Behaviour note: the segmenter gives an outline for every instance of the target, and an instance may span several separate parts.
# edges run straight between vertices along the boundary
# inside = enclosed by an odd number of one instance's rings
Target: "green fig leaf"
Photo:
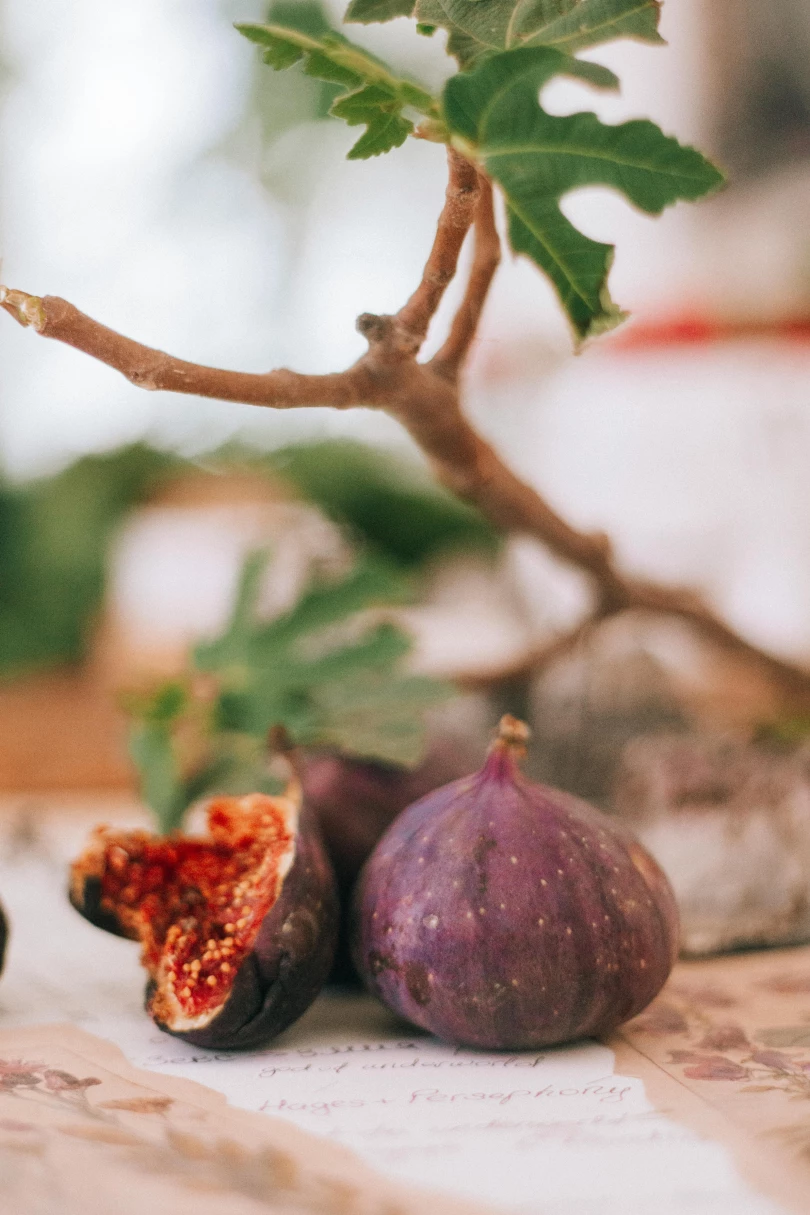
[[[545,112],[538,99],[540,89],[556,75],[578,76],[596,85],[610,83],[592,72],[593,67],[547,46],[509,51],[484,59],[472,70],[452,77],[446,85],[443,100],[445,120],[462,151],[476,159],[506,195],[511,248],[529,257],[546,273],[555,287],[579,341],[618,324],[623,314],[610,298],[607,283],[614,247],[588,239],[562,213],[559,202],[570,190],[599,184],[617,189],[645,213],[657,215],[677,200],[694,200],[721,186],[724,176],[695,149],[680,144],[647,119],[607,126],[591,111],[556,117]]]
[[[448,30],[447,52],[455,56],[463,68],[469,67],[483,56],[514,48],[551,46],[570,54],[619,38],[628,37],[656,44],[663,41],[658,31],[660,0],[417,0],[415,17],[423,24]],[[388,17],[368,18],[385,21]]]
[[[413,123],[402,117],[402,97],[379,85],[368,85],[363,88],[335,101],[331,109],[332,114],[343,119],[351,126],[364,124],[367,128],[366,132],[349,152],[348,159],[363,159],[384,153],[402,144],[413,130]]]
[[[449,684],[403,672],[401,663],[412,647],[409,638],[394,624],[364,617],[368,610],[409,600],[412,585],[401,569],[377,557],[365,557],[342,579],[313,583],[290,610],[272,621],[263,621],[257,608],[269,554],[252,554],[245,563],[230,619],[221,636],[196,646],[185,681],[166,683],[146,697],[130,697],[127,706],[134,721],[129,752],[141,775],[143,794],[165,833],[179,826],[186,810],[199,796],[216,791],[237,793],[274,788],[268,768],[267,740],[270,727],[282,724],[296,744],[337,747],[352,754],[393,764],[416,765],[425,753],[425,710],[454,694]],[[183,761],[184,743],[195,759],[188,770]],[[193,690],[202,680],[205,699],[196,702]]]
[[[344,16],[345,22],[366,24],[386,22],[398,17],[412,17],[415,5],[415,0],[352,0]]]
[[[345,120],[351,125],[366,125],[366,132],[348,153],[350,159],[363,159],[383,153],[401,144],[414,129],[414,122],[403,113],[406,109],[434,119],[438,116],[437,102],[428,92],[412,82],[398,77],[379,59],[334,31],[315,37],[296,29],[279,25],[242,24],[235,27],[246,37],[262,47],[264,61],[275,70],[283,70],[300,63],[306,75],[340,86],[345,92],[333,102],[330,113]]]
[[[129,745],[130,757],[140,775],[142,796],[153,812],[162,832],[167,834],[178,825],[186,808],[182,775],[176,754],[171,723],[160,721],[145,721],[137,724],[130,732]]]
[[[414,676],[390,676],[383,671],[368,669],[343,680],[322,684],[317,695],[317,705],[321,719],[320,736],[324,744],[351,753],[406,767],[414,767],[424,757],[424,714],[427,709],[446,700],[452,693],[448,686],[432,679]]]

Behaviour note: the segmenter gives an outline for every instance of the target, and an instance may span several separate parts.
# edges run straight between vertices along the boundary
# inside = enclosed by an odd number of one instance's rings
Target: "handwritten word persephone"
[[[538,1090],[526,1089],[490,1092],[478,1091],[450,1094],[436,1088],[418,1089],[403,1097],[351,1098],[328,1101],[306,1102],[288,1101],[285,1097],[276,1102],[264,1102],[261,1107],[262,1112],[305,1113],[323,1116],[349,1109],[356,1110],[380,1105],[391,1106],[413,1105],[423,1103],[452,1105],[457,1103],[476,1102],[505,1105],[514,1100],[547,1100],[579,1098],[589,1098],[603,1104],[620,1104],[633,1087],[610,1084],[608,1079],[591,1082],[583,1086],[560,1087],[551,1083]]]
[[[631,1090],[631,1085],[620,1087],[614,1084],[608,1087],[604,1081],[594,1081],[582,1086],[559,1087],[550,1083],[540,1090],[523,1089],[506,1092],[485,1093],[481,1092],[449,1094],[437,1089],[423,1089],[414,1091],[410,1096],[409,1105],[423,1101],[433,1103],[450,1103],[468,1101],[487,1101],[505,1105],[515,1099],[523,1098],[536,1099],[546,1098],[551,1099],[583,1097],[592,1097],[602,1103],[620,1103]]]

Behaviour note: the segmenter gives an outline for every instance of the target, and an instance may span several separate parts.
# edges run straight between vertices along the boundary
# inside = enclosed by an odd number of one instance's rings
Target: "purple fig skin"
[[[68,891],[69,900],[74,909],[93,925],[111,934],[127,939],[138,939],[124,928],[113,911],[109,911],[102,905],[102,884],[100,878],[94,875],[87,875],[80,888],[70,885]]]
[[[312,752],[307,757],[302,776],[305,803],[316,815],[336,877],[341,909],[337,951],[330,980],[339,984],[359,984],[360,980],[351,960],[350,949],[349,911],[353,889],[363,865],[386,830],[401,812],[419,798],[470,769],[457,747],[439,742],[431,750],[423,762],[413,770],[325,750]]]
[[[239,968],[231,990],[219,1013],[202,1029],[178,1033],[155,1017],[155,1023],[164,1031],[198,1047],[221,1050],[245,1050],[263,1047],[306,1011],[324,985],[333,963],[338,928],[338,901],[333,871],[313,815],[304,808],[301,813],[295,860],[283,883],[280,895],[264,919],[251,950]],[[147,985],[146,1008],[150,1012],[152,986]]]
[[[367,985],[392,1011],[451,1043],[497,1050],[535,1049],[607,1033],[645,1008],[663,986],[678,953],[678,918],[674,897],[665,875],[638,842],[599,811],[569,794],[528,781],[515,765],[514,719],[507,719],[482,771],[447,785],[409,807],[387,831],[364,868],[357,890],[354,957]]]

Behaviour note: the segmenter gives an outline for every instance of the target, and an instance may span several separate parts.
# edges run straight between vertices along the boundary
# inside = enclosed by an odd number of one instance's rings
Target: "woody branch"
[[[62,299],[0,288],[0,305],[23,325],[93,356],[138,386],[281,409],[312,406],[379,408],[399,420],[426,455],[439,482],[478,508],[501,529],[534,536],[562,559],[585,572],[593,583],[596,604],[591,618],[573,632],[629,609],[673,616],[687,622],[703,637],[758,669],[772,681],[790,707],[810,705],[810,673],[757,647],[730,627],[694,593],[627,577],[616,565],[607,536],[580,532],[565,521],[537,491],[518,478],[468,422],[461,407],[457,377],[470,351],[500,255],[490,184],[469,162],[450,149],[448,187],[435,238],[418,288],[395,316],[362,315],[356,324],[368,343],[368,351],[348,370],[324,375],[306,375],[283,369],[261,374],[242,373],[185,362],[131,340],[98,323]],[[416,359],[444,292],[455,275],[464,238],[474,224],[475,247],[466,289],[443,346],[431,360],[421,363]],[[561,651],[557,644],[548,652],[553,656]]]

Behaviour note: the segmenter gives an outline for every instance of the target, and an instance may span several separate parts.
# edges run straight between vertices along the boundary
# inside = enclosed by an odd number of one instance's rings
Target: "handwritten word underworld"
[[[495,1068],[530,1069],[538,1067],[543,1061],[544,1055],[525,1056],[526,1055],[499,1058],[473,1057],[434,1058],[421,1056],[415,1056],[401,1060],[391,1060],[368,1062],[344,1060],[338,1063],[327,1063],[322,1055],[319,1063],[305,1062],[274,1063],[264,1066],[258,1073],[259,1079],[268,1079],[280,1075],[297,1074],[309,1072],[339,1074],[352,1065],[363,1071],[392,1071],[429,1069],[434,1070]]]

